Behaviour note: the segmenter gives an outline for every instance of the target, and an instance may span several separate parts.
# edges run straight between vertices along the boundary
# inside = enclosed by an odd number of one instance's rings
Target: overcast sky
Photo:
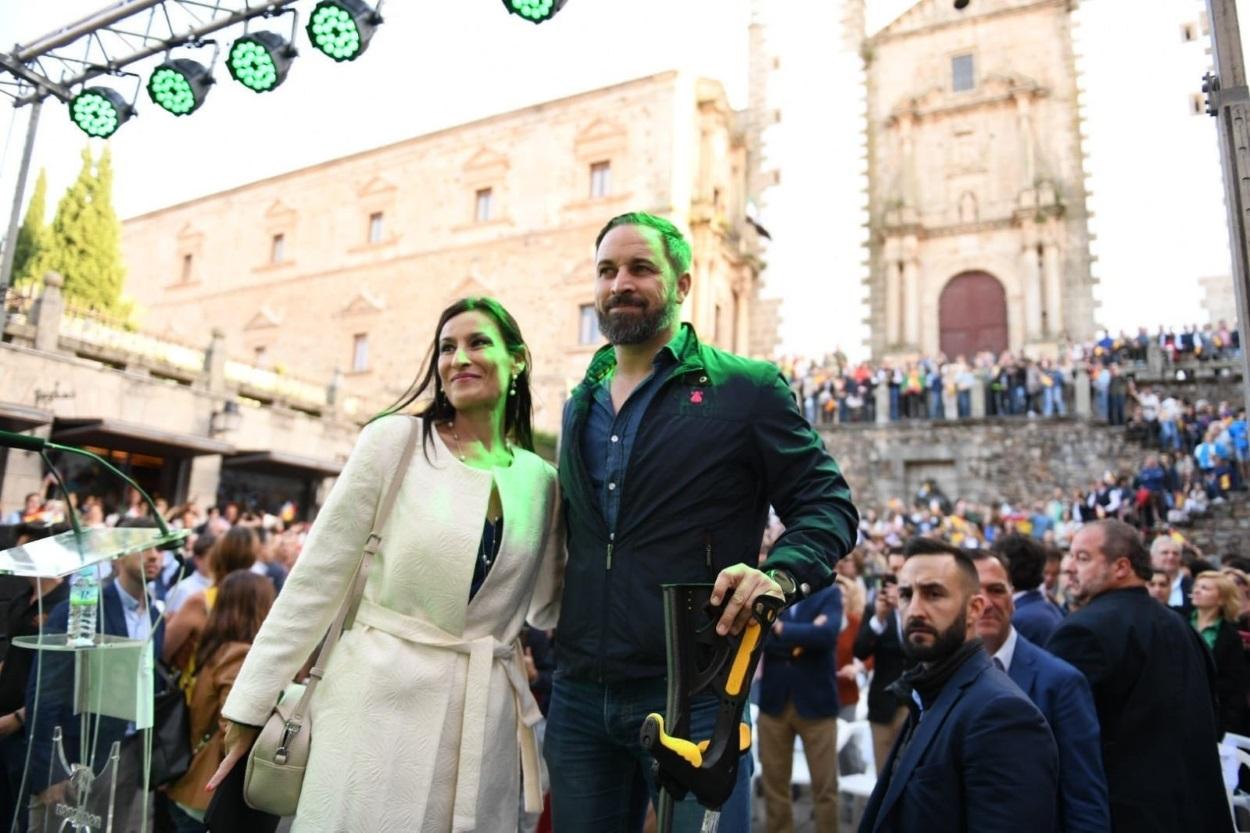
[[[123,218],[250,181],[504,111],[678,67],[723,81],[734,106],[746,105],[747,33],[751,0],[572,0],[554,20],[536,27],[506,14],[498,0],[390,0],[383,9],[386,20],[361,60],[340,66],[314,52],[299,33],[301,53],[281,89],[258,97],[230,81],[223,67],[204,109],[184,119],[169,116],[140,95],[140,114],[110,140],[117,172],[115,199]],[[1086,0],[1076,13],[1095,253],[1100,323],[1112,328],[1205,321],[1197,279],[1230,272],[1214,120],[1187,114],[1188,95],[1198,90],[1207,59],[1200,45],[1181,43],[1180,23],[1200,16],[1203,0]],[[767,193],[764,220],[775,240],[768,253],[768,291],[784,299],[783,347],[812,354],[841,346],[853,355],[862,354],[864,309],[862,93],[859,60],[841,49],[840,0],[765,1],[770,49],[783,58],[770,93],[784,120],[767,134],[769,163],[781,170],[781,185]],[[49,213],[77,171],[83,139],[62,106],[50,100],[41,118],[33,172],[43,165],[50,176]],[[0,30],[6,43],[24,43],[110,3],[103,0],[2,0]],[[29,109],[0,111],[0,222],[7,221]],[[874,31],[911,5],[910,0],[869,0],[869,29]]]

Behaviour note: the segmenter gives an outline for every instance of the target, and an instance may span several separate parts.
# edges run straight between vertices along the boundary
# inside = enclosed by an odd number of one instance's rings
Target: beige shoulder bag
[[[372,530],[364,545],[362,557],[342,606],[329,628],[306,684],[288,686],[266,722],[250,752],[246,767],[243,791],[245,802],[254,809],[280,816],[293,816],[297,807],[310,751],[312,731],[309,704],[342,632],[351,627],[362,598],[372,561],[381,544],[381,530],[385,527],[416,446],[420,423],[415,419],[391,484],[378,510]]]

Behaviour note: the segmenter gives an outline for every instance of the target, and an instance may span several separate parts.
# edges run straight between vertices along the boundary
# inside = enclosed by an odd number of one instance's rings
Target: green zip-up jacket
[[[790,571],[806,596],[831,583],[835,562],[850,552],[856,543],[858,515],[842,472],[798,409],[791,390],[774,364],[747,359],[701,344],[688,323],[679,358],[643,416],[626,469],[617,528],[610,533],[593,494],[581,455],[582,435],[596,386],[615,368],[615,353],[610,345],[599,350],[565,407],[559,470],[567,527],[568,559],[557,643],[559,671],[581,679],[611,681],[663,676],[666,672],[666,647],[660,585],[677,582],[712,582],[721,570],[736,563]],[[786,527],[762,566],[756,564],[770,504]]]

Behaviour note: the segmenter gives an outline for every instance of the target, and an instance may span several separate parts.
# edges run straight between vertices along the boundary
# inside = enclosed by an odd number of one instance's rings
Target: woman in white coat
[[[248,750],[279,696],[319,643],[344,597],[414,418],[395,414],[432,391],[434,397],[419,414],[422,448],[413,455],[373,564],[354,627],[343,635],[311,704],[314,730],[310,758],[293,829],[295,833],[504,831],[517,829],[519,779],[523,769],[527,811],[540,809],[537,747],[530,727],[541,718],[528,688],[518,636],[524,621],[544,630],[555,624],[564,562],[556,471],[532,452],[529,354],[514,318],[493,299],[468,297],[442,312],[424,373],[393,409],[367,425],[320,513],[298,560],[249,654],[222,712],[228,720],[227,756],[208,788],[213,789]]]

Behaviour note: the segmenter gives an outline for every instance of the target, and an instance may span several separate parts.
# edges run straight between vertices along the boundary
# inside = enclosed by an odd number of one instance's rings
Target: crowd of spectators
[[[114,830],[138,829],[146,795],[148,824],[158,830],[206,831],[203,821],[209,798],[203,787],[221,759],[220,710],[232,682],[270,606],[302,548],[308,524],[293,521],[293,506],[277,516],[242,510],[234,502],[201,510],[194,501],[171,508],[157,497],[156,509],[171,528],[190,530],[181,550],[150,550],[100,565],[104,586],[99,631],[113,636],[154,640],[158,663],[157,690],[180,688],[188,707],[193,755],[191,770],[161,785],[151,794],[143,792],[142,740],[132,725],[100,717],[93,763],[98,770],[113,740],[120,744]],[[6,625],[0,641],[3,698],[0,707],[0,818],[20,831],[55,816],[57,804],[66,801],[67,785],[52,775],[54,723],[76,738],[78,718],[69,719],[74,673],[56,657],[49,658],[10,646],[14,637],[66,629],[69,579],[6,578],[0,588],[0,623]],[[31,493],[20,508],[0,515],[0,528],[20,546],[69,529],[66,502]],[[70,495],[84,527],[155,527],[152,510],[133,489],[119,507],[109,507],[99,497]],[[141,615],[114,616],[110,611],[115,599],[119,611],[132,609]],[[78,745],[65,743],[71,764],[77,760]],[[28,757],[37,765],[22,776]]]
[[[1050,497],[1015,506],[1003,501],[988,503],[948,498],[934,483],[926,483],[910,501],[892,500],[881,510],[865,509],[861,514],[859,542],[853,553],[838,563],[836,582],[842,593],[844,611],[835,651],[840,717],[848,721],[866,718],[870,725],[874,760],[879,771],[903,725],[907,704],[895,696],[893,684],[916,665],[901,648],[902,631],[897,580],[910,544],[934,539],[959,547],[980,565],[987,553],[1005,566],[1011,625],[1034,646],[1043,647],[1065,619],[1089,601],[1069,589],[1073,537],[1092,522],[1113,519],[1136,521],[1143,508],[1133,497],[1127,476],[1110,476],[1086,489],[1070,493],[1056,487]],[[1204,553],[1174,525],[1162,525],[1142,531],[1153,572],[1148,593],[1199,634],[1210,656],[1219,734],[1250,735],[1250,559],[1240,551]],[[774,519],[763,546],[781,531]],[[1144,471],[1159,464],[1159,455],[1150,453]],[[1065,727],[1052,727],[1061,746]],[[856,772],[843,758],[843,774]]]
[[[1152,345],[1157,346],[1162,360],[1170,364],[1227,359],[1240,355],[1239,332],[1222,321],[1218,325],[1186,326],[1180,330],[1159,328],[1153,336],[1143,327],[1134,337],[1123,331],[1116,337],[1104,332],[1094,342],[1063,344],[1055,357],[1035,358],[1006,351],[997,354],[986,350],[971,356],[923,356],[908,360],[851,363],[840,348],[818,360],[794,355],[781,357],[776,362],[796,393],[806,417],[814,426],[876,421],[877,417],[877,389],[885,387],[889,419],[963,419],[973,416],[974,387],[983,388],[986,416],[1065,416],[1072,410],[1077,368],[1088,370],[1098,416],[1113,424],[1124,424],[1129,418],[1128,406],[1134,394],[1131,375],[1125,371],[1145,364]],[[951,401],[955,411],[947,413]]]
[[[295,507],[286,505],[275,515],[243,509],[233,502],[201,509],[194,500],[172,508],[158,496],[153,501],[169,527],[191,531],[180,550],[136,553],[141,572],[128,569],[127,558],[101,565],[106,588],[104,608],[132,574],[147,594],[131,588],[141,608],[149,608],[158,664],[156,694],[177,687],[187,702],[193,754],[190,771],[143,793],[139,739],[133,728],[106,721],[95,746],[97,770],[112,739],[120,742],[122,772],[113,830],[138,830],[143,796],[147,796],[148,830],[194,833],[207,830],[204,819],[211,796],[204,787],[224,756],[221,709],[251,643],[303,547],[310,524],[294,520]],[[0,578],[0,723],[0,817],[6,825],[16,818],[14,830],[41,829],[67,795],[65,786],[23,774],[30,746],[37,761],[52,760],[50,715],[64,715],[73,695],[69,686],[58,684],[53,662],[46,662],[41,686],[35,686],[30,652],[10,647],[12,638],[50,628],[65,632],[69,580],[19,578],[11,588]],[[20,508],[0,512],[0,548],[28,543],[69,529],[66,502],[31,493]],[[155,526],[150,507],[132,490],[116,508],[95,497],[69,496],[83,527]],[[546,710],[555,662],[549,634],[527,628],[523,634],[525,671],[543,714]],[[551,830],[548,816],[523,817],[521,831]],[[116,623],[106,614],[99,628],[118,637],[143,638],[143,632],[111,632]],[[25,723],[37,700],[44,715],[35,727]],[[46,613],[43,621],[33,614],[36,607]],[[75,749],[66,748],[71,762],[75,762]]]
[[[897,595],[891,592],[906,543],[924,536],[968,550],[993,550],[1003,557],[1017,593],[1036,593],[1058,620],[1079,606],[1067,591],[1061,563],[1077,532],[1093,520],[1118,519],[1137,526],[1151,543],[1152,595],[1191,624],[1212,653],[1223,730],[1250,734],[1250,559],[1238,552],[1204,554],[1185,538],[1185,526],[1246,487],[1250,449],[1245,413],[1226,402],[1188,402],[1135,383],[1121,367],[1143,361],[1154,343],[1171,362],[1228,358],[1239,350],[1235,332],[1221,326],[1109,339],[1065,349],[1055,360],[989,354],[874,366],[849,363],[839,351],[819,363],[790,358],[780,362],[812,423],[874,421],[877,387],[886,384],[890,419],[943,418],[952,392],[958,418],[971,417],[973,387],[984,384],[987,415],[1065,415],[1072,407],[1071,385],[1076,367],[1089,367],[1097,412],[1144,446],[1142,466],[1131,472],[1111,472],[1083,487],[1053,487],[1024,502],[980,501],[948,496],[931,480],[908,499],[894,499],[879,507],[861,506],[859,546],[836,566],[843,611],[834,648],[840,717],[854,719],[861,696],[885,698],[881,659],[862,649],[871,621],[897,608]],[[192,724],[208,738],[213,737],[231,678],[302,547],[308,525],[294,520],[293,506],[273,515],[245,511],[233,503],[201,509],[195,501],[172,507],[157,498],[157,510],[171,526],[192,531],[181,552],[155,552],[142,563],[147,589],[161,631],[160,658],[189,700]],[[33,796],[19,794],[29,732],[24,723],[28,703],[19,703],[8,713],[0,706],[0,811],[7,820]],[[155,793],[155,811],[164,829],[201,830],[204,810],[202,783],[213,769],[204,764]],[[31,582],[0,594],[0,623],[8,623],[0,649],[30,627],[20,626],[34,599],[63,603],[65,583]],[[0,525],[11,525],[27,540],[64,529],[67,506],[31,493],[20,508],[0,513]],[[150,508],[133,492],[114,508],[97,497],[69,497],[86,527],[150,523]],[[539,698],[553,671],[547,634],[527,634],[526,670]],[[894,735],[873,725],[874,754],[880,766]],[[1010,558],[1023,538],[1043,554],[1036,564]],[[894,676],[906,670],[900,654],[885,663]],[[8,687],[31,695],[25,680],[15,688],[0,675],[0,696]],[[204,761],[220,754],[219,735]],[[18,663],[8,663],[11,674],[29,672]]]

